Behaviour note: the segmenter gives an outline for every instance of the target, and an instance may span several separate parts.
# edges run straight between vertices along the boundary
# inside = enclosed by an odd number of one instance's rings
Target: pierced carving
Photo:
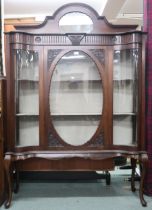
[[[47,69],[49,70],[50,67],[53,61],[56,57],[62,50],[63,49],[56,49],[52,50],[48,50],[47,61]]]
[[[56,139],[52,133],[49,133],[49,137],[48,138],[49,142],[49,146],[54,147],[63,147],[63,145],[61,144],[57,138]]]
[[[105,65],[105,51],[101,49],[90,49],[90,51],[98,60],[102,65]]]
[[[68,37],[72,43],[72,45],[77,46],[75,45],[80,45],[81,40],[84,38],[84,34],[69,34],[67,35]]]
[[[89,146],[90,147],[95,147],[102,146],[104,142],[104,138],[103,133],[102,131],[96,138]]]

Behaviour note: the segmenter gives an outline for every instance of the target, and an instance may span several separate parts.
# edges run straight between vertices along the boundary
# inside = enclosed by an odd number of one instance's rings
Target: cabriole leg
[[[131,179],[131,188],[132,192],[135,192],[136,191],[135,184],[135,179],[136,165],[136,159],[132,158],[131,159],[131,166],[132,170]]]
[[[14,181],[14,193],[18,193],[19,189],[19,172],[18,167],[16,162],[15,164],[15,168]]]
[[[5,208],[9,208],[11,203],[12,197],[12,190],[11,175],[12,175],[11,170],[11,158],[9,159],[5,159],[4,162],[5,172],[6,176],[7,190],[6,200],[4,204]]]
[[[144,189],[144,181],[147,167],[148,159],[146,154],[144,157],[144,154],[141,158],[140,162],[141,166],[141,177],[140,184],[139,193],[140,199],[142,206],[146,207],[147,206],[147,202],[145,200],[143,195]]]

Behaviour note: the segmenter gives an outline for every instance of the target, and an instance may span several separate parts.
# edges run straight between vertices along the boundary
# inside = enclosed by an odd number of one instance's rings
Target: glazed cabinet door
[[[138,139],[137,133],[138,123],[137,123],[139,115],[139,74],[140,70],[139,65],[139,55],[140,57],[139,49],[135,48],[130,49],[114,50],[113,69],[113,143],[114,145],[118,145],[137,146],[137,137]]]
[[[16,143],[15,141],[16,146],[35,146],[39,145],[39,56],[37,51],[21,50],[16,50],[15,81],[15,98],[16,104],[15,102],[16,108],[15,106],[16,114]]]
[[[40,72],[43,70],[39,67],[42,65],[40,62],[42,58],[41,49],[39,48],[34,49],[13,49],[12,52],[13,55],[11,60],[13,68],[13,71],[10,73],[14,80],[8,79],[8,83],[9,87],[13,87],[8,90],[8,98],[10,93],[10,95],[12,102],[15,101],[15,104],[8,104],[9,109],[11,110],[12,116],[15,116],[7,123],[10,123],[10,127],[11,131],[10,132],[13,138],[8,138],[12,147],[20,147],[35,146],[39,146],[40,142],[39,133],[40,135],[39,117],[40,113],[39,112],[39,104],[40,94],[39,96],[40,88]]]
[[[49,116],[48,131],[48,141],[47,143],[51,149],[51,147],[66,148],[78,148],[91,149],[97,147],[101,148],[104,144],[104,120],[106,116],[105,111],[106,104],[105,83],[104,65],[95,57],[92,51],[86,50],[77,50],[75,46],[75,48],[70,50],[46,50],[47,55],[45,57],[49,58],[47,64],[50,58],[51,62],[48,66],[46,79],[48,84],[47,95],[48,100],[47,109],[48,111],[47,116]],[[101,49],[98,52],[104,60],[104,50]],[[56,52],[56,58],[52,61],[51,56]]]

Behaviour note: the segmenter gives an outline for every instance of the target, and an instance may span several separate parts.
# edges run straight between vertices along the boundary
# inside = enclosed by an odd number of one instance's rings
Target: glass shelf
[[[114,83],[117,82],[115,83],[120,82],[126,82],[124,83],[136,82],[132,79],[131,79],[125,78],[127,79],[114,79],[113,81]]]
[[[21,78],[23,79],[18,79],[15,81],[22,82],[32,82],[30,83],[35,82],[37,82],[38,84],[39,80],[35,79],[36,80],[32,79],[27,79]]]
[[[80,123],[83,123],[81,122],[83,119],[83,121],[100,120],[100,118],[103,116],[100,114],[53,114],[49,116],[54,120],[60,120],[58,119],[63,120],[70,120],[73,125],[75,121],[80,121]]]
[[[92,116],[101,115],[101,113],[51,113],[51,116]]]
[[[127,112],[126,113],[124,112],[125,113],[120,112],[120,114],[118,111],[117,113],[113,113],[114,116],[120,116],[118,115],[122,116],[120,115],[128,116],[128,115],[132,116],[136,116],[136,113],[133,113],[129,112],[131,113]]]
[[[61,80],[54,80],[50,82],[56,83],[54,82],[59,82],[63,83],[64,82],[66,83],[73,82],[83,83],[88,82],[86,83],[91,82],[100,82],[101,84],[102,81],[98,79],[99,80],[94,80],[90,78],[91,79],[83,80],[76,80],[72,78],[69,80],[65,80],[59,81]]]
[[[31,116],[39,116],[39,114],[37,113],[19,113],[15,115],[18,117],[26,116],[24,117],[28,116],[26,117]]]

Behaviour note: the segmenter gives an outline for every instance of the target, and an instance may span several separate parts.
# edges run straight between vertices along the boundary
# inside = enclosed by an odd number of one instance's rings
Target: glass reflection
[[[59,26],[62,32],[65,33],[88,33],[92,32],[93,28],[93,23],[90,17],[85,14],[78,12],[72,12],[70,13],[69,13],[65,15],[61,18],[59,22]]]

